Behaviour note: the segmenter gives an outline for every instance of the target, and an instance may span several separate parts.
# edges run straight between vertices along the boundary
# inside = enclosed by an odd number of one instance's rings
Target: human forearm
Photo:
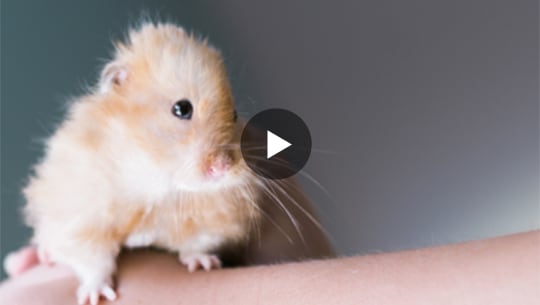
[[[192,303],[212,302],[221,300],[225,303],[242,304],[424,304],[538,304],[540,300],[540,231],[483,241],[426,249],[388,254],[288,264],[276,266],[232,270],[213,274],[209,276],[202,275],[190,282],[190,288],[178,292],[178,296],[188,294]],[[206,293],[194,292],[202,288]]]
[[[120,258],[118,277],[119,298],[114,304],[211,304],[223,303],[234,304],[444,304],[538,304],[540,300],[540,231],[493,239],[440,247],[394,253],[267,266],[219,270],[189,274],[178,265],[174,256],[146,251],[131,253]],[[37,304],[71,304],[73,300],[71,293],[75,287],[75,279],[68,274],[63,276],[58,276],[49,283],[34,284],[19,289],[18,304],[27,304],[23,300],[31,300],[42,294]],[[9,282],[0,289],[0,300],[6,300],[4,296],[14,295]],[[37,272],[48,272],[39,266],[20,277],[28,277]]]

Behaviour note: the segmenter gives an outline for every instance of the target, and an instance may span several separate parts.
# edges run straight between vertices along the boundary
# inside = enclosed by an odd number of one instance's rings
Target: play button
[[[270,131],[267,130],[267,159],[269,159],[278,153],[282,151],[292,145],[292,144],[281,138]]]
[[[241,138],[241,149],[243,157],[247,165],[256,173],[264,178],[275,179],[280,179],[287,178],[295,174],[303,168],[309,158],[311,150],[311,135],[306,125],[299,116],[287,110],[281,109],[269,109],[258,113],[249,120],[244,128]]]

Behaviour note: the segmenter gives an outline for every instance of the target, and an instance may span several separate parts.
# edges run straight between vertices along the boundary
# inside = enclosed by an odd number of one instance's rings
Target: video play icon
[[[309,158],[311,150],[311,135],[306,125],[299,116],[287,110],[281,109],[269,109],[258,113],[250,119],[244,128],[241,138],[241,149],[243,157],[249,167],[256,173],[265,178],[274,179],[280,179],[287,178],[295,174],[303,168]]]
[[[267,159],[269,159],[278,153],[282,151],[292,145],[292,144],[283,139],[272,132],[268,130],[267,131]]]

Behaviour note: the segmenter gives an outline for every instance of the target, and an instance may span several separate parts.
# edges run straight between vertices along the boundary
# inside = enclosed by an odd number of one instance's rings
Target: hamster
[[[261,179],[249,169],[241,157],[239,142],[242,123],[237,121],[231,89],[222,58],[218,50],[173,24],[145,23],[130,32],[125,42],[116,43],[114,57],[104,68],[98,83],[88,94],[77,98],[71,103],[66,117],[46,143],[45,155],[36,166],[23,192],[26,199],[24,213],[27,224],[33,229],[32,242],[48,260],[67,265],[74,270],[80,282],[77,294],[79,304],[97,304],[102,296],[110,301],[117,298],[112,279],[115,269],[115,260],[122,247],[155,247],[178,253],[179,261],[191,271],[198,269],[210,270],[221,266],[218,249],[246,243],[262,217],[259,205]]]

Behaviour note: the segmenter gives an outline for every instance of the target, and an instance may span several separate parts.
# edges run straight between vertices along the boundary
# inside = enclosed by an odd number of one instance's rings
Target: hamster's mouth
[[[176,187],[178,191],[197,192],[220,191],[227,189],[234,188],[239,186],[243,184],[244,180],[231,169],[223,173],[212,173],[208,172],[204,174],[197,178],[190,179],[181,181],[176,183]]]

